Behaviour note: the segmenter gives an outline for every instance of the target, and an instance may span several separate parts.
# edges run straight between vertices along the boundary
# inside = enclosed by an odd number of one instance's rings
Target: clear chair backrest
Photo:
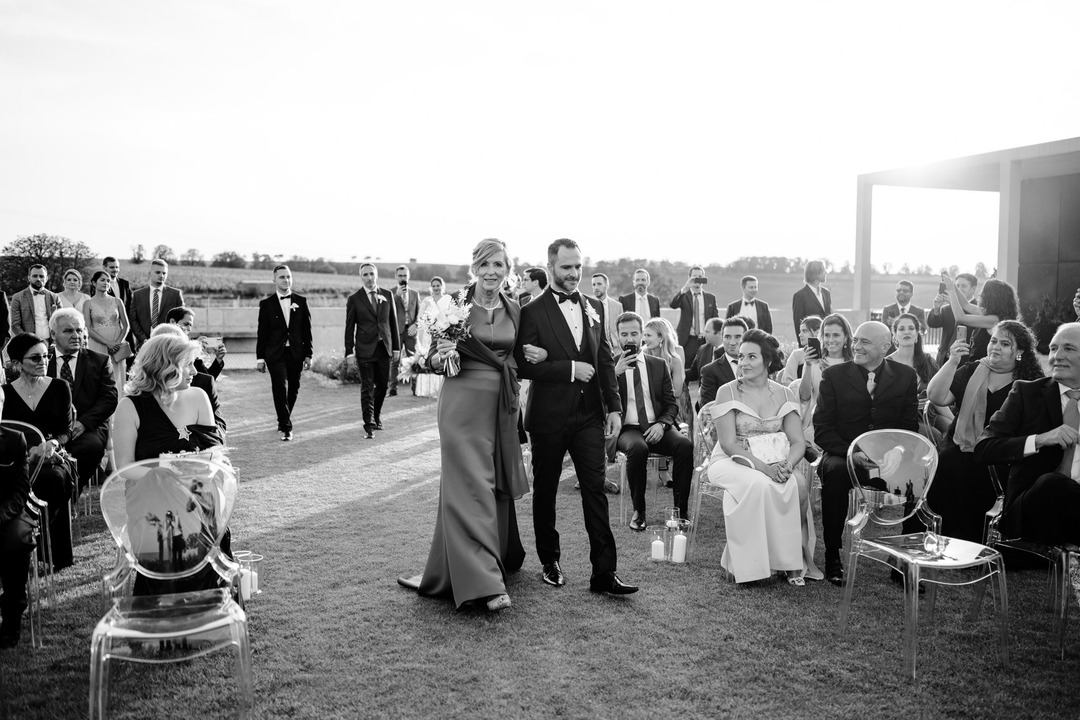
[[[712,411],[715,401],[710,401],[701,407],[697,414],[696,421],[694,426],[696,438],[696,446],[699,442],[700,451],[702,456],[707,459],[711,454],[717,441],[717,434],[712,415]]]
[[[848,471],[853,483],[860,491],[873,520],[880,524],[896,524],[914,516],[923,503],[925,495],[931,484],[938,464],[938,455],[935,447],[928,439],[917,433],[903,430],[888,429],[868,431],[854,440],[849,447],[847,458]],[[871,464],[870,470],[857,468],[856,455],[867,457]]]
[[[103,515],[115,541],[142,574],[155,579],[173,579],[191,576],[200,570],[220,552],[219,546],[235,503],[237,488],[236,476],[231,467],[200,457],[166,457],[136,462],[116,471],[102,485],[100,503]]]
[[[43,444],[45,440],[43,435],[37,427],[25,422],[5,419],[0,421],[0,427],[21,433],[25,438],[28,451]],[[44,463],[44,454],[40,453],[36,456],[30,456],[29,469],[29,479],[32,487],[36,480]]]

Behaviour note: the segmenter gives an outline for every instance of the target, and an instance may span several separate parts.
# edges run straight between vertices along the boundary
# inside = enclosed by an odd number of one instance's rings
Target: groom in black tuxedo
[[[566,583],[560,564],[560,548],[555,511],[557,491],[565,454],[569,451],[579,481],[585,524],[590,540],[590,559],[592,564],[591,591],[628,595],[639,588],[622,582],[616,573],[616,547],[609,523],[607,499],[604,493],[605,457],[605,435],[618,435],[621,425],[621,402],[615,377],[613,357],[602,319],[604,313],[598,301],[576,291],[582,274],[582,254],[576,242],[561,238],[548,247],[550,288],[523,308],[515,354],[520,378],[532,380],[524,423],[531,436],[534,477],[533,513],[538,555],[543,565],[543,582],[558,587]],[[547,357],[538,363],[528,352],[534,345],[547,351]]]
[[[286,265],[279,265],[273,270],[276,293],[260,301],[256,347],[257,369],[260,373],[269,370],[280,439],[288,442],[293,438],[291,416],[298,394],[301,372],[309,368],[313,352],[310,311],[304,297],[291,291],[292,282],[291,269]]]

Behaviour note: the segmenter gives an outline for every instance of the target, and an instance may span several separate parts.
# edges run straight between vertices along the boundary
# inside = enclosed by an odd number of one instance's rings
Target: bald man
[[[851,484],[846,465],[848,447],[859,435],[874,429],[898,429],[918,431],[918,377],[913,369],[884,357],[891,345],[891,332],[882,322],[867,322],[859,326],[853,338],[854,360],[828,367],[823,373],[818,403],[813,418],[816,442],[825,451],[819,469],[822,479],[822,520],[826,565],[826,578],[836,586],[843,583],[843,566],[840,553]]]

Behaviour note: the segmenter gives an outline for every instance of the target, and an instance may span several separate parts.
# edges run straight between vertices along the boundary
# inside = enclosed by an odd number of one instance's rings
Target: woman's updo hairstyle
[[[784,355],[780,347],[779,341],[772,335],[760,329],[755,328],[744,333],[740,343],[753,343],[759,346],[766,370],[770,375],[784,369]]]

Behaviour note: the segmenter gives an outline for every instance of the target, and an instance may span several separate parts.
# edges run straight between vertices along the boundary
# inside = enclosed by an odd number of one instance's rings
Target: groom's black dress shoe
[[[830,559],[826,558],[826,568],[825,577],[832,585],[841,586],[843,585],[844,572],[842,563],[839,558]]]
[[[590,592],[607,593],[615,595],[625,595],[635,593],[640,589],[636,586],[630,585],[623,582],[614,571],[610,571],[594,576],[590,581]]]
[[[565,586],[565,577],[557,560],[553,562],[543,565],[542,572],[542,578],[545,583],[557,587]]]
[[[373,430],[373,426],[369,424],[365,424],[364,427],[365,435],[365,439],[374,439]]]
[[[380,419],[380,421],[375,421],[374,426],[373,426],[375,430],[382,430],[383,426]]]

